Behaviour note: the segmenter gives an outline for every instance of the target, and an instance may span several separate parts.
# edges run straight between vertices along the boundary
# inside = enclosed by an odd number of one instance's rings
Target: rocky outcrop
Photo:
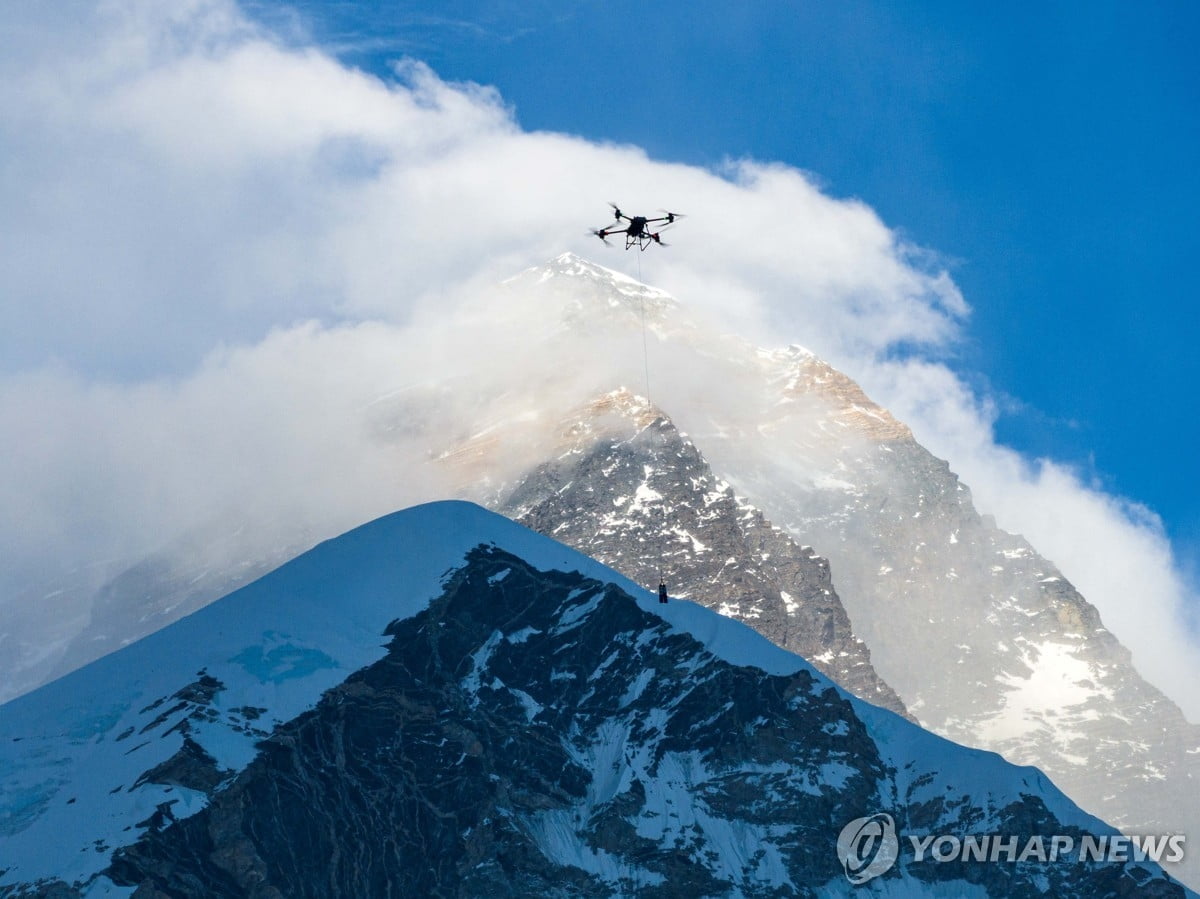
[[[580,550],[650,588],[663,580],[673,595],[690,598],[751,626],[778,645],[805,657],[825,674],[864,700],[904,714],[903,703],[873,669],[868,648],[857,635],[831,583],[828,562],[769,523],[761,512],[738,498],[728,484],[717,478],[697,448],[662,413],[626,391],[616,391],[589,404],[564,429],[564,445],[554,461],[541,465],[496,504],[499,510],[534,529]]]

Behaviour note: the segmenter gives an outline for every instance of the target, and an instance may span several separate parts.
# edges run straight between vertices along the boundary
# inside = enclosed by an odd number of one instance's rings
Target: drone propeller
[[[663,213],[667,216],[668,224],[670,224],[676,221],[687,217],[685,214],[672,212],[665,209],[660,209],[656,211]]]
[[[623,214],[618,206],[614,202],[609,201],[608,205],[614,210],[614,216],[615,220],[619,221],[623,216]]]
[[[607,240],[608,232],[604,229],[589,229],[586,233],[592,236],[599,237],[606,246],[611,246]]]

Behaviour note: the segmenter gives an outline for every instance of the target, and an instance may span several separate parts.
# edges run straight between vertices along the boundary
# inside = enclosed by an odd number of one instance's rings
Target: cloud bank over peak
[[[945,273],[914,268],[892,232],[861,202],[832,200],[795,169],[739,160],[720,173],[650,160],[636,147],[595,144],[565,135],[523,132],[494,89],[443,82],[419,61],[402,62],[392,84],[346,67],[314,48],[288,46],[251,25],[230,2],[197,0],[184,4],[78,5],[74,39],[42,10],[21,11],[27,46],[6,64],[4,182],[9,202],[0,226],[19,251],[7,256],[0,277],[10,296],[39,301],[8,304],[0,340],[10,368],[58,357],[73,367],[120,376],[135,363],[139,375],[196,363],[216,341],[258,340],[272,325],[305,318],[404,317],[430,285],[454,284],[481,273],[502,276],[566,248],[597,251],[583,232],[607,217],[604,199],[646,200],[690,212],[689,239],[646,274],[695,302],[739,311],[747,321],[765,316],[761,296],[788,292],[787,324],[811,322],[833,351],[841,347],[877,351],[896,341],[939,342],[950,338],[965,305]]]
[[[722,327],[767,345],[800,342],[856,378],[958,471],[1005,527],[1024,532],[1081,586],[1156,683],[1195,675],[1198,655],[1178,616],[1194,605],[1155,521],[1052,464],[1034,464],[995,444],[989,404],[937,359],[953,351],[970,308],[934,253],[908,245],[862,201],[833,198],[797,168],[749,160],[731,160],[719,172],[651,159],[640,148],[523,129],[500,95],[488,86],[446,83],[420,61],[401,62],[391,83],[349,68],[324,52],[266,31],[228,0],[27,5],[6,14],[13,24],[0,39],[0,245],[0,437],[12,450],[0,465],[0,501],[12,512],[0,526],[4,597],[64,562],[135,556],[234,507],[248,513],[269,538],[271,520],[310,521],[324,534],[449,488],[430,473],[404,478],[431,450],[418,433],[381,433],[370,411],[381,396],[414,395],[443,377],[520,377],[519,332],[470,327],[473,297],[517,272],[569,249],[655,283]],[[609,220],[606,200],[688,213],[669,252],[634,256],[606,250],[585,231]],[[1124,571],[1115,554],[1081,556],[1077,535],[1090,529],[1106,543],[1145,549],[1154,573]],[[426,409],[441,426],[484,411],[462,396],[444,409]],[[1149,586],[1137,616],[1124,615],[1135,579]]]

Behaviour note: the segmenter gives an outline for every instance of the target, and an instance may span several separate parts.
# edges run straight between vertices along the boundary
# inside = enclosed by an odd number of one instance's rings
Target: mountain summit
[[[645,585],[669,578],[676,595],[691,598],[730,617],[747,622],[777,644],[809,659],[817,668],[861,698],[904,714],[903,703],[871,666],[869,649],[854,633],[850,621],[831,584],[828,563],[769,523],[759,510],[738,499],[731,487],[716,477],[693,443],[657,410],[626,391],[616,391],[589,404],[566,429],[570,441],[554,462],[544,463],[512,489],[498,507],[502,512],[619,570]]]

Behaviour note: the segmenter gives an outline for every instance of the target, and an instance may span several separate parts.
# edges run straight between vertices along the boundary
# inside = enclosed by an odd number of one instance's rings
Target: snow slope
[[[688,602],[659,606],[656,597],[591,559],[472,504],[452,501],[416,507],[381,519],[322,544],[252,584],[134,644],[3,706],[0,716],[0,884],[57,876],[70,882],[85,879],[106,867],[110,848],[129,842],[130,828],[149,818],[161,803],[178,800],[173,812],[180,817],[204,805],[201,792],[137,781],[181,750],[185,738],[176,725],[187,718],[191,735],[224,770],[237,771],[250,762],[262,733],[312,707],[324,691],[385,654],[384,630],[390,621],[415,615],[441,592],[442,577],[480,543],[495,543],[539,568],[571,570],[621,586],[649,610],[698,638],[716,654],[737,664],[752,664],[776,674],[794,671],[806,663],[747,630]],[[188,718],[196,707],[174,697],[203,672],[225,685],[213,702],[215,720]],[[78,814],[79,809],[104,809],[99,818]],[[242,709],[258,709],[249,727]]]

